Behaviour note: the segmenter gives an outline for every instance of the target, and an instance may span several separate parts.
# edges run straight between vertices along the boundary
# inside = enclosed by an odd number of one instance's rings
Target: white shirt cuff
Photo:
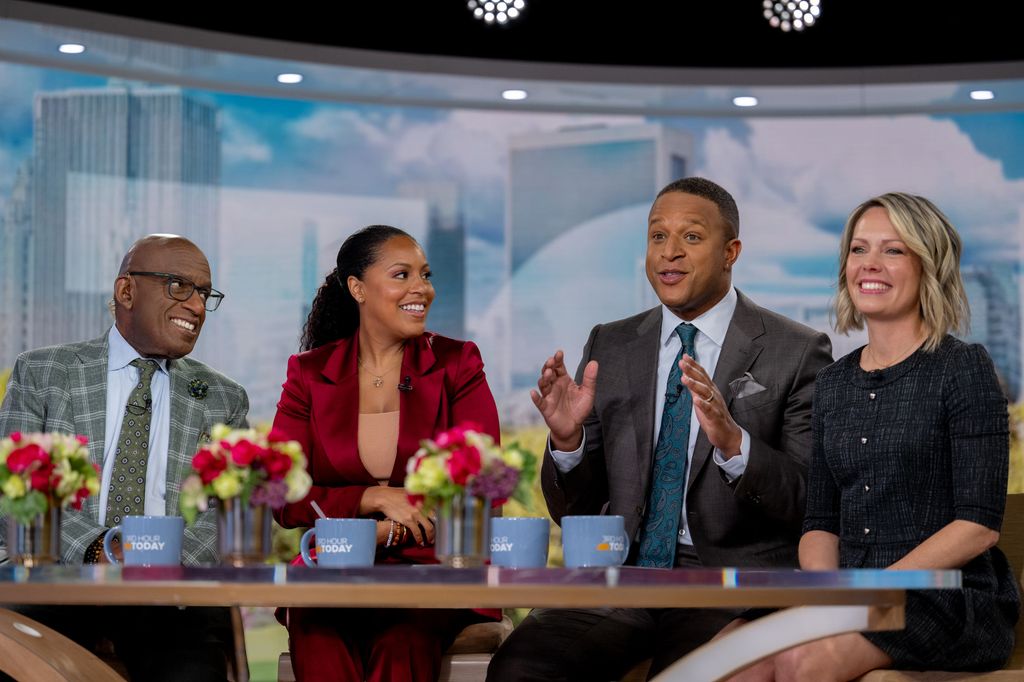
[[[575,451],[567,452],[557,450],[552,447],[551,439],[549,434],[547,446],[555,465],[559,472],[564,474],[567,473],[577,466],[582,461],[585,444],[585,431],[580,445]]]
[[[713,452],[713,460],[724,472],[730,483],[742,476],[748,463],[750,447],[750,437],[748,433],[745,429],[740,428],[741,432],[741,447],[740,454],[727,460],[723,456],[722,452],[716,447]]]

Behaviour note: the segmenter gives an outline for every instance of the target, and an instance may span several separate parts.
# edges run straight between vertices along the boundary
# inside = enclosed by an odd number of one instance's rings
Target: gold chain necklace
[[[879,370],[888,368],[904,359],[911,354],[912,350],[917,348],[923,342],[924,338],[916,336],[913,340],[910,345],[906,346],[892,361],[887,364],[880,362],[874,350],[869,343],[866,349],[870,356],[873,363],[877,365]]]
[[[393,367],[380,374],[378,374],[376,370],[371,368],[364,364],[361,358],[357,355],[357,363],[373,377],[372,382],[375,388],[381,388],[384,383],[384,377],[389,374],[400,366],[401,362]]]

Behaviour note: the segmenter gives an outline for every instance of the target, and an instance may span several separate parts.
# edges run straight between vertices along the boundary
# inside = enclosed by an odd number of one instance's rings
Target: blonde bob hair
[[[835,330],[840,333],[863,329],[864,319],[854,306],[847,287],[846,268],[855,226],[867,210],[877,206],[886,210],[890,221],[907,248],[919,257],[922,266],[919,293],[919,309],[928,335],[924,345],[925,350],[932,351],[936,349],[946,334],[952,331],[967,332],[970,313],[959,265],[962,249],[962,241],[956,230],[945,215],[930,201],[923,197],[894,191],[872,198],[855,208],[847,220],[842,234],[835,311]]]

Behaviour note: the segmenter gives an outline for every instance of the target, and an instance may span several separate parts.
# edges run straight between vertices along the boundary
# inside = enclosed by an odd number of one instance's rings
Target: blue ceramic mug
[[[546,518],[512,517],[496,517],[491,520],[490,556],[492,565],[513,568],[538,568],[546,566],[548,556],[550,521]]]
[[[368,567],[373,565],[376,549],[376,522],[372,519],[350,518],[321,518],[316,521],[314,527],[307,530],[300,540],[301,555],[306,566],[335,567]],[[310,554],[310,541],[315,537],[316,556],[315,561]]]
[[[177,566],[181,564],[181,559],[184,525],[184,519],[179,516],[155,516],[129,515],[124,517],[122,523],[111,528],[104,537],[103,544],[105,553],[110,563],[119,563],[112,550],[112,542],[115,537],[120,537],[124,564],[128,566]]]
[[[624,517],[620,515],[604,515],[598,516],[578,515],[576,516],[564,516],[561,523],[564,561],[565,566],[570,568],[618,566],[623,564],[628,556],[630,543],[625,530]]]

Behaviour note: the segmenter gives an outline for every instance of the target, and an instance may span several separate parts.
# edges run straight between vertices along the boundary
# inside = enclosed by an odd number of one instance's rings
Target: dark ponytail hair
[[[303,330],[300,345],[302,350],[310,350],[339,339],[348,337],[355,333],[359,325],[359,307],[347,288],[347,280],[350,275],[362,280],[366,270],[377,261],[381,247],[387,241],[396,237],[405,237],[414,241],[413,237],[401,229],[385,225],[372,225],[361,229],[348,237],[341,246],[337,255],[336,268],[329,273],[315,296]]]

